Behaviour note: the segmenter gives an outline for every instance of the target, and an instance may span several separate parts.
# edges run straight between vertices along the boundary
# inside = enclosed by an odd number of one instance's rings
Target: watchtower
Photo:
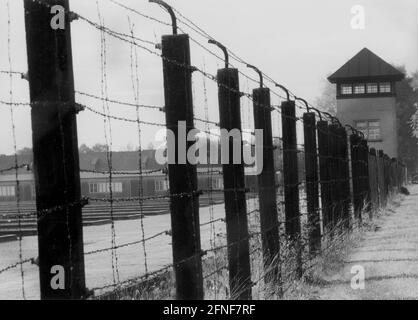
[[[337,85],[337,115],[342,123],[350,125],[363,132],[369,142],[369,145],[377,150],[384,150],[391,157],[397,157],[398,153],[397,123],[396,108],[396,82],[404,79],[404,74],[382,59],[365,47],[357,54],[327,79],[332,83]]]

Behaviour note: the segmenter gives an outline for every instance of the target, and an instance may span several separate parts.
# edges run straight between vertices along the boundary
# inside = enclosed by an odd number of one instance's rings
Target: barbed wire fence
[[[21,293],[25,299],[25,264],[36,264],[48,271],[40,285],[41,297],[99,298],[103,299],[128,298],[146,299],[161,296],[182,299],[241,299],[283,297],[297,280],[302,279],[315,265],[317,257],[335,249],[352,231],[360,226],[363,213],[372,214],[387,203],[389,198],[406,183],[405,166],[399,161],[369,147],[365,136],[353,128],[344,127],[333,115],[322,112],[284,86],[225,47],[177,10],[160,1],[153,1],[170,11],[172,20],[170,24],[113,0],[108,1],[127,12],[127,32],[123,33],[107,27],[98,0],[96,4],[98,22],[70,10],[67,0],[46,1],[26,0],[27,15],[41,12],[37,22],[45,24],[54,44],[54,55],[64,50],[68,55],[72,52],[61,42],[69,36],[69,31],[48,30],[51,7],[58,3],[65,8],[67,25],[76,21],[100,32],[100,95],[69,88],[69,94],[58,85],[58,101],[39,100],[33,96],[30,102],[14,101],[12,80],[15,76],[32,79],[22,72],[14,71],[9,48],[9,70],[0,70],[0,77],[9,77],[9,99],[0,99],[0,104],[10,108],[15,158],[13,167],[0,169],[0,173],[15,172],[17,212],[3,216],[18,219],[19,260],[0,269],[0,276],[20,267]],[[73,158],[68,156],[68,114],[88,112],[102,120],[106,149],[106,170],[77,169],[81,172],[104,176],[106,183],[105,197],[82,197],[72,190],[70,181],[64,181],[63,197],[55,204],[41,202],[44,197],[37,197],[37,209],[32,212],[20,212],[19,170],[29,166],[20,162],[16,151],[14,108],[27,107],[39,112],[40,105],[58,113],[57,123],[64,173],[74,167]],[[224,141],[230,150],[239,145],[242,159],[246,145],[252,155],[262,146],[263,161],[254,166],[235,163],[231,152],[228,161],[221,166],[210,163],[203,167],[186,160],[185,164],[169,164],[162,169],[145,170],[142,154],[143,127],[167,128],[174,132],[175,157],[180,159],[179,143],[184,143],[188,151],[195,141],[181,141],[177,133],[183,121],[186,135],[196,128],[206,135],[211,152],[205,156],[211,160],[214,142],[222,143],[221,129],[240,129],[242,136]],[[46,245],[39,257],[25,258],[22,253],[22,234],[21,219],[35,217],[39,223],[38,232],[56,228],[62,232],[65,239],[59,242],[59,249],[68,253],[55,263]],[[130,79],[133,99],[122,101],[109,95],[108,50],[109,38],[129,46]],[[108,213],[111,228],[109,245],[84,252],[82,237],[73,230],[81,230],[81,220],[70,218],[91,204]],[[112,122],[135,124],[138,142],[137,173],[114,170]],[[141,104],[140,54],[152,55],[162,59],[163,65],[165,106]],[[131,205],[138,214],[139,224],[135,234],[136,240],[124,241],[119,233],[115,213],[122,207]],[[130,15],[173,28],[173,35],[163,36],[161,44],[137,36],[136,28]],[[111,279],[103,279],[86,288],[84,261],[102,261],[101,254],[107,257],[110,252]],[[162,201],[170,203],[171,225],[154,231],[147,222],[147,209]],[[63,265],[66,274],[65,289],[60,295],[50,288],[50,267],[55,264]],[[144,192],[144,181],[155,174],[161,175],[169,187],[164,194],[149,195]],[[120,176],[134,176],[137,186],[133,196],[123,197],[117,194],[115,180]],[[122,271],[121,251],[133,261],[136,254],[140,259],[135,273]],[[190,40],[204,56],[202,67],[191,65]],[[208,57],[226,65],[215,75],[207,70],[206,61]],[[160,250],[164,256],[172,251],[173,259],[170,263],[152,263],[153,256]],[[128,108],[136,112],[132,118],[114,113],[113,108],[118,111]],[[218,104],[219,118],[211,120],[209,109]],[[55,56],[54,75],[62,72],[59,59]],[[257,144],[257,129],[262,130],[263,146]],[[161,112],[166,116],[166,122],[154,121]],[[37,181],[37,195],[45,192],[41,183]],[[218,101],[212,101],[210,92],[218,92]],[[224,58],[215,51],[214,43],[224,52]],[[264,170],[260,173],[255,172],[259,164]],[[145,118],[144,109],[153,114]],[[254,71],[260,79],[248,75]],[[102,111],[94,107],[96,103],[101,105]],[[246,80],[240,85],[240,77]],[[157,242],[165,244],[164,249]]]

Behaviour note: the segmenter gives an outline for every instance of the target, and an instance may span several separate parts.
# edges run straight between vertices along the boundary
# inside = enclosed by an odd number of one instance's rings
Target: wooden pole
[[[34,168],[36,192],[36,204],[38,212],[38,232],[40,287],[42,299],[80,299],[86,296],[85,284],[80,183],[76,117],[70,23],[68,18],[69,8],[68,0],[56,0],[46,1],[42,4],[31,0],[24,0],[29,77],[30,97],[32,105],[31,115],[32,121]],[[65,29],[51,29],[51,9],[52,5],[61,5],[65,10]],[[62,286],[62,275],[65,280]]]
[[[247,220],[247,211],[245,189],[245,175],[243,161],[239,164],[234,164],[233,158],[234,143],[233,139],[229,139],[229,163],[223,165],[223,172],[226,222],[228,253],[229,281],[231,295],[233,299],[246,300],[251,299],[251,278],[248,225]],[[218,70],[217,77],[219,84],[219,92],[218,90],[219,102],[220,128],[228,131],[237,130],[242,133],[240,104],[239,81],[238,70],[226,68]],[[243,159],[242,144],[242,135],[240,142],[241,150],[240,158]]]
[[[361,196],[362,188],[362,170],[361,172],[362,165],[360,157],[360,151],[361,147],[360,144],[361,138],[355,134],[350,135],[351,156],[352,176],[353,192],[352,199],[353,197],[354,217],[357,218],[361,223],[361,218],[362,194]]]
[[[315,113],[308,112],[310,113],[304,113],[303,117],[304,129],[304,140],[305,162],[305,173],[306,187],[307,203],[309,234],[309,251],[311,255],[314,255],[320,251],[321,247],[321,234],[320,221],[318,179],[318,158],[317,143],[316,124]]]
[[[329,132],[328,125],[327,121],[322,120],[317,122],[318,142],[319,170],[321,195],[322,219],[324,234],[326,234],[330,224],[330,218],[331,204],[330,193],[329,172],[328,168],[329,162],[329,152],[328,148]]]
[[[350,205],[351,201],[350,192],[349,169],[348,144],[347,136],[347,132],[345,127],[339,128],[339,132],[341,147],[341,161],[340,159],[341,167],[341,199],[343,208],[342,209],[342,213],[343,225],[346,229],[350,228]]]
[[[182,154],[182,145],[188,150],[193,145],[194,141],[183,141],[188,134],[190,130],[194,129],[194,118],[192,98],[192,90],[190,60],[190,47],[188,34],[168,35],[162,37],[162,45],[166,123],[167,129],[174,133],[175,163],[169,163],[168,167],[170,191],[170,203],[172,234],[173,259],[176,282],[176,296],[178,300],[202,300],[204,296],[202,270],[199,213],[199,195],[197,191],[197,170],[195,165],[190,164],[185,154]],[[184,137],[179,133],[181,122],[185,122]],[[179,157],[184,157],[184,163],[180,163]]]
[[[362,145],[361,152],[363,167],[363,203],[365,204],[365,208],[366,212],[370,214],[371,210],[371,190],[370,185],[369,164],[369,148],[368,143],[366,139],[362,139],[361,144]]]
[[[254,119],[255,129],[263,130],[263,156],[262,171],[258,176],[258,187],[261,231],[262,235],[262,243],[264,262],[264,267],[267,273],[266,282],[275,282],[280,283],[280,267],[278,264],[272,268],[273,261],[278,262],[280,248],[278,214],[276,200],[276,171],[274,165],[274,152],[272,128],[271,117],[271,111],[270,90],[267,88],[258,88],[253,90],[254,104]]]
[[[340,217],[340,213],[341,205],[339,202],[339,198],[338,179],[340,173],[338,169],[338,162],[339,158],[338,153],[338,135],[337,130],[339,126],[336,124],[331,124],[329,127],[329,163],[328,167],[329,173],[329,180],[331,204],[330,221],[331,227],[334,228],[338,223]]]
[[[297,145],[296,126],[296,120],[295,101],[286,101],[281,104],[282,116],[283,158],[283,172],[285,200],[285,214],[286,222],[285,227],[287,235],[294,245],[296,252],[296,274],[298,277],[302,277],[302,263],[301,230],[299,204],[299,186]]]

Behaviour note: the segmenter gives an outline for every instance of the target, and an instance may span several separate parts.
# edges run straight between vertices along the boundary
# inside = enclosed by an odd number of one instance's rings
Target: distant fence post
[[[228,253],[229,280],[231,296],[234,299],[244,300],[251,299],[251,275],[250,266],[249,237],[247,219],[247,212],[245,186],[245,175],[243,162],[234,165],[234,158],[233,154],[234,144],[233,137],[229,141],[229,164],[223,164],[223,172],[227,239]],[[242,134],[241,121],[240,103],[239,82],[238,69],[233,69],[227,68],[218,70],[217,77],[219,84],[218,90],[219,102],[220,128],[228,131],[237,130]],[[239,142],[241,148],[240,153],[240,159],[243,160],[242,143],[242,135]],[[235,292],[238,296],[232,296]]]
[[[344,127],[339,127],[339,135],[341,143],[340,164],[341,162],[341,192],[342,214],[343,225],[347,230],[350,226],[350,205],[351,201],[350,192],[349,169],[348,147],[347,132]]]
[[[376,194],[376,209],[377,209],[381,206],[380,202],[379,189],[379,163],[378,156],[378,152],[375,148],[374,153],[374,162],[375,168],[374,172],[375,176]]]
[[[264,260],[265,269],[270,271],[267,276],[267,282],[277,280],[280,282],[279,275],[280,266],[272,270],[271,263],[278,258],[280,248],[279,235],[279,229],[278,214],[276,200],[276,171],[274,165],[274,156],[272,128],[271,118],[270,89],[261,87],[253,90],[254,108],[254,121],[255,129],[259,129],[263,130],[263,170],[258,176],[258,189],[259,197],[260,219]]]
[[[339,197],[339,182],[338,178],[340,174],[339,165],[339,161],[340,159],[338,151],[339,151],[338,141],[338,124],[331,124],[329,127],[329,138],[328,142],[329,154],[329,165],[328,165],[330,185],[331,210],[330,215],[330,219],[332,230],[338,224],[341,217],[341,208],[342,208]]]
[[[385,189],[386,203],[388,202],[390,195],[390,179],[389,174],[390,168],[389,159],[387,155],[385,154],[383,154],[384,162],[384,173]]]
[[[57,0],[40,3],[29,0],[24,1],[30,90],[33,142],[33,148],[36,194],[36,205],[38,212],[38,238],[41,299],[55,300],[60,299],[82,299],[86,297],[84,262],[80,182],[74,85],[72,58],[70,22],[68,18],[69,8],[68,0]],[[52,17],[50,6],[57,4],[63,7],[66,13],[65,29],[52,30],[50,22]],[[53,287],[53,276],[65,279],[61,287]]]
[[[369,149],[368,144],[366,139],[361,139],[361,149],[362,175],[363,176],[362,183],[362,204],[365,205],[365,211],[370,214],[371,208],[371,190],[370,186],[369,165]]]
[[[397,172],[398,184],[398,188],[399,192],[400,190],[403,185],[403,174],[402,176],[403,166],[402,164],[399,160],[397,163]]]
[[[391,195],[391,158],[386,154],[385,153],[386,165],[386,179],[388,198],[388,200]]]
[[[399,188],[402,188],[404,185],[404,177],[403,173],[404,171],[404,167],[403,162],[399,162]]]
[[[182,141],[182,136],[187,136],[194,127],[194,118],[192,98],[192,86],[191,81],[192,71],[190,67],[190,49],[189,38],[187,34],[179,35],[166,35],[162,37],[162,47],[166,122],[167,128],[174,134],[175,164],[169,163],[168,168],[170,191],[170,203],[172,234],[173,262],[176,280],[176,297],[180,300],[202,300],[204,296],[202,270],[199,213],[199,195],[198,191],[196,165],[191,165],[183,151],[179,146],[183,146],[187,150],[193,145],[194,141]]]
[[[394,181],[396,189],[396,192],[400,191],[399,190],[399,163],[397,159],[395,159],[394,170],[394,175],[395,181]]]
[[[343,227],[342,223],[343,219],[344,196],[342,190],[343,192],[343,170],[342,163],[344,159],[343,156],[343,144],[341,134],[341,126],[337,126],[335,130],[336,156],[335,163],[336,161],[335,182],[336,196],[337,210],[336,214],[337,218],[336,220],[336,224],[340,224],[341,231]]]
[[[370,148],[369,153],[369,170],[371,197],[371,207],[370,216],[372,217],[374,211],[376,211],[378,206],[378,185],[377,176],[376,171],[377,173],[376,158],[376,151],[374,148]]]
[[[295,101],[286,101],[281,104],[282,116],[281,114],[282,122],[283,154],[283,170],[285,202],[286,233],[295,246],[297,267],[296,274],[298,277],[302,277],[302,266],[301,229],[299,203],[299,187],[297,145],[296,120]]]
[[[362,217],[361,213],[362,199],[361,190],[362,192],[362,172],[361,167],[362,165],[360,156],[360,152],[361,146],[360,147],[361,138],[357,134],[353,133],[350,137],[351,155],[351,164],[353,192],[353,198],[354,216],[361,222]]]
[[[403,177],[404,185],[405,187],[408,183],[408,169],[406,164],[404,162],[403,167]]]
[[[392,158],[391,161],[391,183],[392,191],[393,193],[397,192],[397,176],[396,174],[397,160],[396,158]]]
[[[374,162],[375,168],[374,172],[375,172],[376,196],[376,209],[378,210],[381,206],[380,187],[380,179],[379,175],[380,175],[379,161],[379,157],[378,150],[375,149],[374,156],[375,161]]]
[[[304,138],[305,166],[306,192],[307,201],[309,244],[309,251],[311,255],[314,255],[320,251],[321,247],[321,238],[320,217],[319,206],[318,161],[316,122],[315,113],[308,112],[303,114]]]
[[[378,164],[379,178],[378,176],[379,182],[379,198],[381,208],[386,206],[386,199],[385,180],[385,176],[384,171],[385,173],[384,155],[382,150],[378,150]]]
[[[330,200],[329,169],[328,171],[329,158],[328,141],[329,137],[328,126],[328,122],[322,120],[317,122],[318,142],[319,168],[321,201],[322,213],[322,222],[325,235],[330,223],[331,199]]]

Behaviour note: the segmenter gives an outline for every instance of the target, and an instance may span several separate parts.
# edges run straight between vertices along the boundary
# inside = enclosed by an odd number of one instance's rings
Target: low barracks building
[[[398,157],[398,146],[396,104],[396,82],[400,81],[404,78],[404,74],[399,71],[366,48],[364,48],[332,75],[327,79],[332,83],[337,85],[337,116],[343,124],[350,125],[363,132],[369,143],[370,147],[380,150],[384,150],[391,157]]]
[[[155,150],[145,150],[141,152],[142,174],[140,178],[138,169],[139,161],[139,152],[112,152],[112,191],[114,198],[123,198],[145,196],[156,196],[166,194],[169,188],[168,179],[165,167],[155,162]],[[107,157],[106,152],[98,152],[94,153],[83,153],[79,154],[80,164],[81,195],[97,198],[105,198],[109,196],[110,186]],[[35,184],[32,169],[32,155],[21,155],[18,159],[19,165],[28,165],[29,169],[22,168],[18,170],[20,201],[35,201]],[[222,165],[197,165],[198,177],[198,187],[203,190],[210,190],[219,191],[223,190]],[[17,196],[16,177],[13,170],[0,175],[0,202],[15,201]],[[246,187],[256,189],[257,175],[252,167],[245,167]],[[0,170],[14,167],[14,156],[0,156]],[[142,193],[139,189],[142,181]]]

